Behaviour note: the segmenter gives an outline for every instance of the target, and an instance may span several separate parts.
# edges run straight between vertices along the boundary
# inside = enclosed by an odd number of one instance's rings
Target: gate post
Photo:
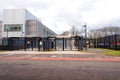
[[[55,52],[56,50],[56,36],[55,38]]]
[[[32,51],[33,49],[33,37],[31,37],[31,41]]]
[[[19,37],[17,38],[18,50],[20,49],[19,41]]]
[[[47,42],[48,45],[47,46],[49,52],[49,41],[50,43],[49,39],[50,40],[48,36],[47,40],[48,44]]]
[[[109,36],[108,40],[109,38],[109,49],[111,49],[111,39],[110,41],[111,36]]]
[[[70,46],[72,52],[72,36],[70,39]]]
[[[26,37],[24,37],[24,49],[26,52]]]
[[[40,45],[41,47],[40,43],[41,39],[39,37],[37,41],[38,41],[38,51],[40,51]]]
[[[78,52],[79,50],[79,41],[80,39],[78,37]]]
[[[115,50],[117,50],[117,34],[115,34]]]
[[[63,52],[64,50],[64,37],[63,39]]]
[[[78,38],[78,51],[80,51],[80,38]]]
[[[8,43],[9,49],[11,52],[13,47],[12,44],[12,37],[11,37],[9,38],[8,39]]]
[[[38,46],[38,51],[40,51],[40,46],[39,42],[40,44],[39,39],[37,44]]]

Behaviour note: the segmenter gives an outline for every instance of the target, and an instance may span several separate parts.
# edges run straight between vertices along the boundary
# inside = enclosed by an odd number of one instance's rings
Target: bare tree
[[[94,30],[90,30],[88,33],[88,38],[93,38],[94,36]]]
[[[69,31],[65,31],[60,35],[64,36],[68,36],[69,35]]]
[[[88,33],[88,36],[93,38],[97,38],[106,36],[116,34],[120,34],[120,27],[114,26],[110,27],[106,27],[94,30],[90,30]]]
[[[76,31],[76,27],[74,26],[72,26],[70,30],[71,34],[74,35],[75,35]]]
[[[80,33],[79,29],[78,29],[74,26],[72,26],[70,30],[71,34],[74,35],[78,35]]]

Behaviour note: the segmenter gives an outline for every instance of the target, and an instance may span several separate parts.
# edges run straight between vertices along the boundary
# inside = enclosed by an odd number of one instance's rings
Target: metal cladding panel
[[[25,9],[25,18],[26,22],[28,20],[38,20],[38,18],[37,18],[28,11]]]
[[[21,33],[23,32],[26,30],[24,29],[25,23],[25,9],[5,9],[3,12],[3,20],[2,33],[2,37],[22,37],[24,34]],[[23,25],[22,30],[22,31],[17,32],[19,31],[13,31],[5,32],[4,29],[5,25],[16,25],[19,24]]]
[[[0,21],[0,38],[2,38],[2,21]]]
[[[25,14],[25,9],[6,9],[5,11],[4,9],[3,20],[4,24],[24,24],[25,20],[24,22]]]
[[[2,33],[2,37],[25,37],[29,36],[38,37],[36,36],[42,37],[46,37],[51,35],[55,35],[55,33],[41,23],[41,22],[38,18],[33,15],[28,11],[25,9],[5,9],[3,13],[4,14],[3,17]],[[13,25],[15,25],[16,28],[16,25],[22,25],[21,30],[19,31],[12,31],[13,27],[14,27]],[[6,31],[7,28],[5,28],[9,25],[12,25],[12,28],[11,26],[8,27],[12,30],[11,31]]]
[[[37,21],[35,20],[28,20],[27,23],[27,27],[26,34],[30,36],[36,36],[37,34]]]

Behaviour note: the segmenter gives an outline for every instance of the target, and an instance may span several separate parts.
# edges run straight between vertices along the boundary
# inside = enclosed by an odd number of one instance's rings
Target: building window
[[[23,25],[21,24],[5,24],[4,26],[4,30],[5,32],[10,31],[22,31],[22,29]]]

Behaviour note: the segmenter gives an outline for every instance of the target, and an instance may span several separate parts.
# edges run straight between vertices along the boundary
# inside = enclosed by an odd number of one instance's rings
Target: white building
[[[2,37],[2,21],[0,21],[0,40]]]
[[[56,35],[56,33],[51,30],[41,23],[41,21],[30,13],[30,12],[25,9],[5,9],[3,12],[3,16],[2,31],[2,36],[3,38],[8,37],[44,37]]]

